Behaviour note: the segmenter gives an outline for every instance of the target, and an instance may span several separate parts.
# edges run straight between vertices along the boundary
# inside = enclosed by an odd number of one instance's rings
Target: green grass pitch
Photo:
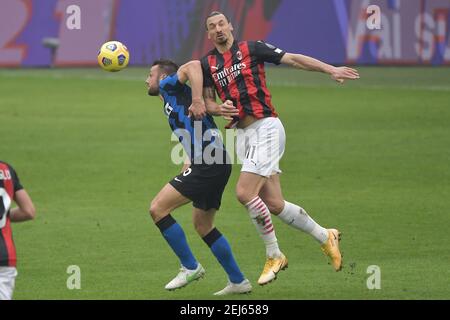
[[[450,295],[450,77],[448,68],[360,68],[361,80],[340,87],[323,75],[284,69],[269,69],[268,74],[273,100],[287,131],[287,149],[281,164],[284,173],[281,177],[285,198],[304,207],[316,221],[327,227],[338,227],[343,233],[344,270],[339,273],[334,272],[312,237],[290,228],[274,217],[274,223],[281,248],[289,259],[289,269],[280,273],[276,281],[265,287],[258,287],[256,282],[265,261],[264,247],[246,212],[235,199],[234,192],[239,166],[234,166],[233,174],[224,195],[223,205],[215,224],[229,239],[239,264],[254,286],[253,294],[226,298],[240,299],[448,299]],[[178,291],[166,292],[163,287],[178,271],[178,261],[150,219],[148,212],[149,202],[162,186],[180,170],[170,162],[170,133],[159,99],[147,97],[144,82],[148,70],[141,68],[129,68],[119,73],[111,74],[95,69],[58,69],[0,70],[0,158],[13,164],[38,209],[36,221],[12,225],[19,259],[15,299],[215,299],[211,294],[226,285],[226,276],[202,240],[196,235],[191,222],[191,206],[186,206],[174,212],[174,216],[184,228],[194,253],[208,271],[204,279]],[[69,265],[78,265],[81,269],[81,290],[69,290],[66,286]],[[381,271],[381,290],[369,290],[366,285],[369,265],[378,265]]]

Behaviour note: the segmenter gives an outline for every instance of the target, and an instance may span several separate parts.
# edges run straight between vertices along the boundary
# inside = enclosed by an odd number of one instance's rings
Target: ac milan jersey
[[[0,266],[16,267],[16,252],[12,234],[11,224],[9,216],[9,210],[15,194],[14,193],[24,188],[21,185],[17,175],[13,168],[0,160]]]
[[[216,49],[209,52],[201,61],[204,79],[204,87],[214,87],[222,101],[230,100],[239,109],[239,117],[236,117],[233,122],[237,122],[248,114],[258,119],[269,117],[278,117],[271,101],[271,95],[267,87],[264,64],[266,62],[272,63],[278,65],[286,52],[262,41],[234,41],[231,49],[222,54]]]

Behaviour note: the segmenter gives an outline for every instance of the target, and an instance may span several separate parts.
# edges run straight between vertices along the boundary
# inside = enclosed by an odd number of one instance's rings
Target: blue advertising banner
[[[449,37],[450,11],[450,0],[245,0],[94,0],[1,0],[0,21],[0,66],[47,66],[53,63],[60,66],[96,65],[96,54],[102,43],[112,39],[125,43],[131,54],[130,65],[147,65],[157,58],[166,57],[182,62],[193,58],[198,59],[212,47],[205,31],[205,18],[211,11],[218,10],[224,12],[233,23],[236,38],[248,40],[265,40],[285,50],[314,56],[330,63],[341,64],[410,64],[441,65],[450,64],[450,41]],[[45,43],[58,44],[54,55]]]

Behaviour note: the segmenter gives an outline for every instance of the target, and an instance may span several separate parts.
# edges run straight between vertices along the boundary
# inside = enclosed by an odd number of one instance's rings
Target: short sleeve
[[[10,166],[9,167],[10,171],[12,180],[13,181],[14,191],[15,192],[19,191],[20,190],[24,189],[20,182],[19,178],[15,170]]]
[[[171,75],[160,81],[160,90],[161,90],[171,95],[181,91],[183,90],[184,85],[179,81],[177,73],[175,73]]]
[[[203,75],[203,87],[213,87],[214,85],[214,83],[211,72],[210,71],[209,64],[207,60],[207,57],[205,57],[201,59],[201,64]]]
[[[282,57],[286,54],[286,52],[274,46],[263,41],[257,41],[252,44],[254,44],[254,48],[253,53],[258,59],[264,62],[272,63],[278,65],[282,62],[281,61]]]

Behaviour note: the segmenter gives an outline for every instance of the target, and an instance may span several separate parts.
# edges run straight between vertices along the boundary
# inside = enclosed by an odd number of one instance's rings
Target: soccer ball
[[[103,44],[100,49],[98,53],[98,63],[102,69],[112,72],[116,72],[121,70],[127,66],[129,62],[129,52],[125,45],[120,42],[116,41],[110,41]]]

